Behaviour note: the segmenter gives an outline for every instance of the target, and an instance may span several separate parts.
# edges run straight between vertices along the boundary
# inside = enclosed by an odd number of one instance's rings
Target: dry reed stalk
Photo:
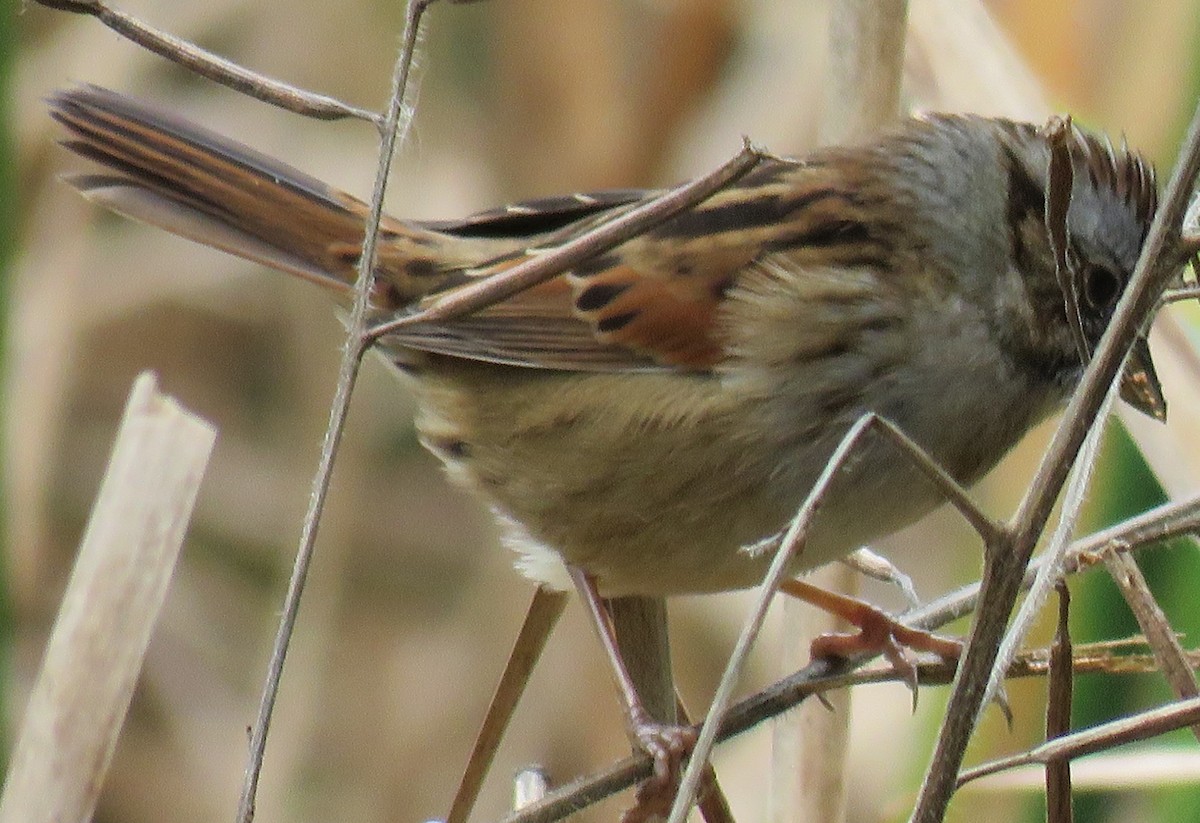
[[[165,596],[205,467],[215,440],[215,429],[157,391],[155,376],[147,372],[136,379],[113,451],[27,707],[0,804],[0,821],[7,823],[51,823],[89,820],[92,814]]]

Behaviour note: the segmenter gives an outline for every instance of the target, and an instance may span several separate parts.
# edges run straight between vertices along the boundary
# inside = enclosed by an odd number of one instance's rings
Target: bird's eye
[[[1083,283],[1083,296],[1086,303],[1092,310],[1102,310],[1111,308],[1116,302],[1121,290],[1121,278],[1114,272],[1101,266],[1087,266],[1084,274]]]

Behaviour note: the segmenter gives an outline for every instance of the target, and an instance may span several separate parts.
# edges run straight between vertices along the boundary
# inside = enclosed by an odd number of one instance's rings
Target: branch
[[[376,113],[348,105],[328,96],[313,93],[254,72],[175,36],[149,26],[138,19],[99,0],[33,0],[40,5],[72,13],[93,16],[106,26],[132,42],[175,63],[192,72],[246,95],[289,111],[320,120],[333,120],[352,118],[364,120],[382,129],[385,121]]]
[[[1070,760],[1128,743],[1147,739],[1200,723],[1200,698],[1191,698],[1075,733],[1055,738],[1027,751],[1010,757],[999,759],[965,771],[957,780],[956,788],[981,777],[1023,765],[1044,764],[1052,760]]]

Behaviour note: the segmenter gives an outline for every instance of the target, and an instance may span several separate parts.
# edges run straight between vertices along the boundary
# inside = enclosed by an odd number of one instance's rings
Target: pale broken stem
[[[1104,552],[1103,557],[1106,568],[1121,592],[1135,617],[1168,683],[1180,699],[1200,697],[1200,689],[1184,651],[1166,616],[1158,605],[1137,564],[1124,548],[1118,545]],[[1194,735],[1200,741],[1200,724],[1191,726]]]
[[[310,92],[254,72],[173,35],[154,28],[100,0],[33,0],[43,6],[73,13],[93,16],[106,26],[128,40],[177,64],[194,73],[246,95],[289,111],[320,120],[334,120],[352,117],[372,123],[377,128],[383,128],[384,120],[376,113],[347,105],[331,97]]]
[[[170,581],[203,473],[215,440],[215,429],[158,392],[153,374],[143,373],[135,382],[108,465],[21,726],[0,803],[0,820],[4,823],[48,823],[90,820]]]
[[[1200,723],[1200,697],[1184,700],[1085,730],[1053,739],[1022,753],[997,760],[963,771],[956,781],[956,788],[976,779],[1020,766],[1044,764],[1052,760],[1073,760],[1086,755],[1162,735],[1175,730]]]
[[[735,156],[711,173],[645,201],[624,214],[508,269],[447,293],[422,310],[375,326],[369,332],[370,343],[391,332],[422,323],[445,322],[487,307],[552,278],[589,258],[602,253],[662,223],[679,212],[692,207],[729,185],[748,172],[766,155],[746,142]]]
[[[992,540],[997,526],[972,502],[967,494],[945,470],[925,454],[910,438],[888,421],[870,412],[859,419],[847,432],[829,459],[788,529],[759,590],[759,595],[746,621],[711,704],[668,819],[668,823],[682,823],[690,809],[699,779],[715,741],[723,714],[729,705],[750,649],[760,629],[768,606],[787,572],[788,566],[805,541],[813,518],[837,473],[865,436],[875,430],[885,434],[903,453],[905,458],[913,462],[985,540]]]
[[[334,461],[344,428],[351,396],[365,348],[366,319],[385,190],[396,145],[411,121],[404,117],[404,103],[421,17],[433,0],[413,0],[408,5],[404,35],[392,78],[390,102],[381,133],[379,160],[359,260],[352,307],[346,322],[347,335],[318,465],[313,477],[311,493],[268,667],[257,716],[251,731],[248,761],[236,820],[240,823],[249,823],[253,818],[255,800],[271,718],[313,551],[321,515],[328,492]]]
[[[908,0],[843,0],[831,9],[829,40],[830,63],[824,97],[825,106],[820,131],[822,143],[852,144],[899,117],[908,10]]]
[[[966,748],[979,717],[990,672],[1029,559],[1080,446],[1149,311],[1153,308],[1179,261],[1177,250],[1178,233],[1191,191],[1200,170],[1200,105],[1196,106],[1180,158],[1176,164],[1133,275],[1047,449],[1027,493],[1004,531],[1004,540],[988,546],[981,602],[939,734],[911,820],[915,823],[936,823],[944,819]]]
[[[814,661],[801,670],[740,701],[729,709],[716,739],[726,740],[790,709],[817,693],[867,683],[898,680],[891,668],[852,672],[847,669],[864,664],[868,656],[862,656],[837,669],[827,660]],[[1118,525],[1075,542],[1063,562],[1064,574],[1074,574],[1099,561],[1098,553],[1116,542],[1133,549],[1200,530],[1200,495],[1185,501],[1166,503]],[[505,819],[503,823],[547,823],[628,788],[651,774],[650,758],[642,754],[625,758],[599,773],[577,779],[550,792],[543,801]],[[898,618],[904,624],[932,631],[969,614],[977,601],[981,584],[976,583],[962,588]],[[1128,646],[1128,641],[1112,641],[1076,648],[1075,667],[1076,672],[1140,673],[1154,670],[1152,659],[1125,657],[1113,659],[1109,653]],[[919,665],[918,682],[922,685],[944,685],[952,680],[955,670],[948,665]],[[1014,664],[1012,676],[1045,675],[1046,665],[1036,652],[1026,652]],[[1031,586],[1041,557],[1031,563],[1022,587]],[[1198,654],[1191,652],[1188,659],[1195,667]]]
[[[553,629],[557,624],[566,606],[569,594],[540,586],[535,591],[521,628],[474,743],[473,748],[446,819],[446,823],[467,823],[503,735],[532,672]],[[528,799],[513,808],[520,809],[536,800]]]

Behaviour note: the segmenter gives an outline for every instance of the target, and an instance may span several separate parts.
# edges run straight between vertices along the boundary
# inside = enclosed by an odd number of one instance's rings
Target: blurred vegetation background
[[[19,716],[131,381],[144,368],[156,369],[166,389],[219,426],[221,436],[96,820],[131,823],[227,820],[235,808],[251,722],[334,382],[341,330],[322,293],[250,265],[95,211],[56,178],[82,165],[60,148],[41,99],[64,84],[91,82],[146,96],[364,197],[374,172],[375,138],[365,125],[312,123],[214,87],[119,39],[93,20],[12,3],[0,36],[0,79],[9,89],[0,108],[0,299],[5,300],[4,605],[6,726]],[[743,133],[781,153],[801,153],[815,141],[825,33],[821,3],[780,0],[496,0],[432,9],[422,48],[415,125],[394,172],[389,210],[413,217],[452,217],[514,198],[593,188],[665,185],[706,171],[735,151]],[[532,589],[512,569],[487,512],[447,482],[415,441],[404,387],[371,359],[353,407],[275,722],[258,807],[260,821],[417,821],[443,814]],[[1167,168],[1197,94],[1200,6],[1187,0],[1129,3],[1122,0],[993,0],[984,4],[1028,71],[996,75],[984,91],[954,93],[945,78],[974,73],[986,52],[942,16],[955,2],[913,0],[914,31],[904,94],[913,105],[1005,111],[1041,88],[1049,105],[1131,142]],[[398,0],[210,0],[204,4],[124,0],[123,9],[255,69],[366,107],[382,107],[404,9]],[[508,808],[508,775],[537,760],[559,781],[603,765],[627,751],[618,705],[596,643],[573,607],[546,654],[480,801],[480,820]],[[927,759],[945,695],[926,688],[915,716],[903,686],[877,686],[855,693],[850,820],[904,819]],[[743,595],[682,599],[672,605],[678,679],[690,706],[705,706],[743,616]],[[928,598],[979,575],[980,545],[944,512],[887,541],[885,550]],[[1168,789],[1151,778],[1116,793],[1081,793],[1080,820],[1200,820],[1195,779]],[[1130,442],[1115,428],[1091,516],[1093,526],[1146,508],[1163,495]],[[740,820],[764,820],[769,735],[757,731],[719,749],[716,764]],[[1196,622],[1194,545],[1146,554],[1143,565],[1181,632]],[[1167,697],[1158,678],[1083,680],[1077,692],[1077,722],[1091,724]],[[972,751],[975,758],[1013,750],[1039,739],[1044,684],[1013,684],[1014,728],[989,713]],[[1112,587],[1096,573],[1072,583],[1080,639],[1119,637],[1135,630]],[[1039,820],[1037,793],[980,789],[967,790],[952,806],[952,819]],[[1046,438],[1044,428],[980,486],[979,495],[997,515],[1010,511]],[[765,636],[746,689],[773,680],[778,636]],[[1176,439],[1180,464],[1195,462],[1197,443]],[[611,801],[584,819],[609,820],[621,806]],[[895,592],[868,586],[872,598],[897,607]],[[1200,778],[1194,754],[1178,756]]]

